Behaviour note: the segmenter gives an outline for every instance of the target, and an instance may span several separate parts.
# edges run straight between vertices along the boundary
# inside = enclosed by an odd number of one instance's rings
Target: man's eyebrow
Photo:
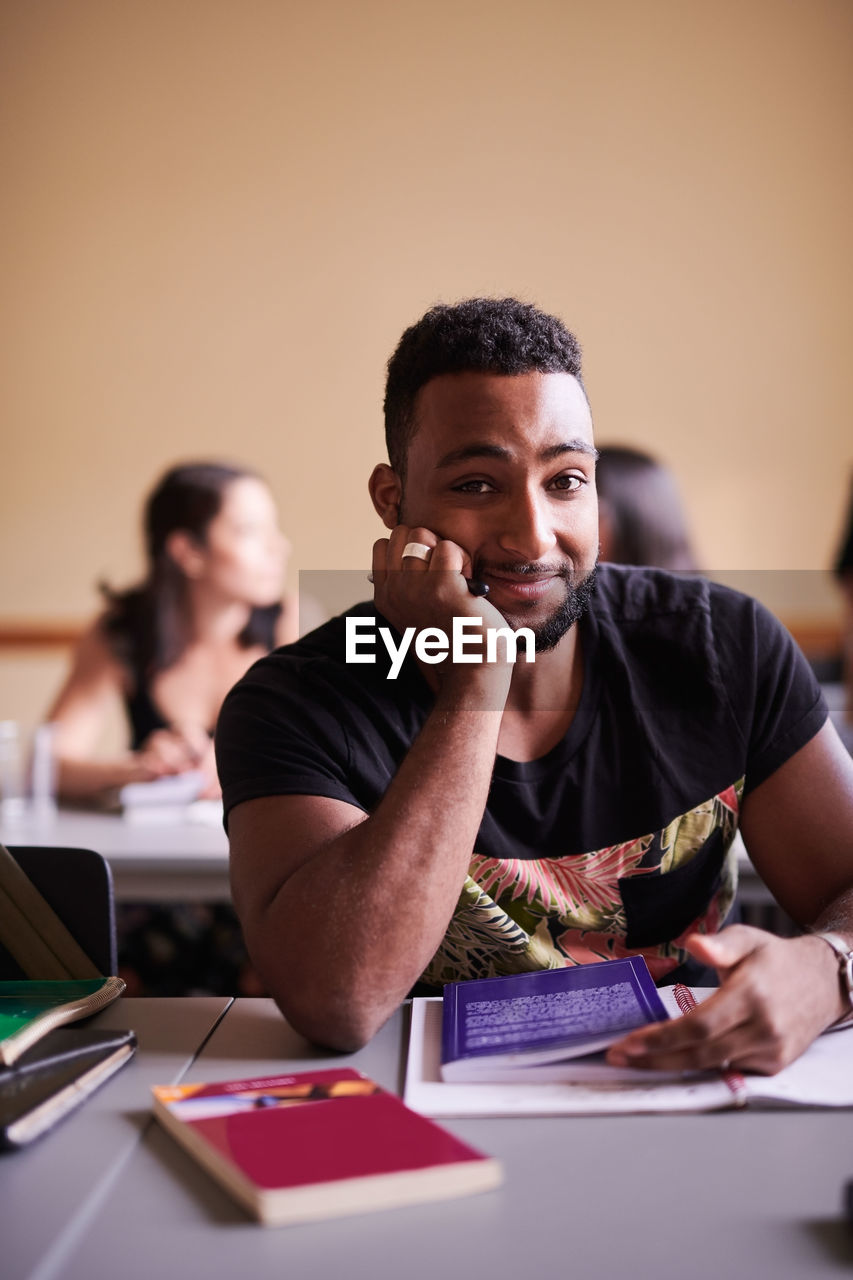
[[[587,455],[597,460],[599,454],[597,449],[584,439],[573,439],[547,448],[540,453],[542,460],[549,461],[564,454],[579,452]]]
[[[502,446],[486,442],[474,442],[470,444],[448,452],[436,464],[436,469],[443,469],[478,458],[494,459],[500,461],[511,461],[512,451]],[[582,453],[598,459],[598,450],[585,439],[572,439],[546,447],[540,452],[539,457],[542,461],[551,461],[568,453]]]

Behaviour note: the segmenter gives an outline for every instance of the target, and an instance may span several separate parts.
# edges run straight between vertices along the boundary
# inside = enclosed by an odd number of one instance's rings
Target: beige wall
[[[705,564],[718,569],[822,570],[834,549],[853,455],[851,327],[853,8],[846,0],[534,0],[286,3],[269,0],[6,0],[0,10],[3,319],[0,340],[4,441],[0,488],[0,616],[81,619],[94,608],[97,577],[124,583],[136,572],[139,499],[159,470],[180,456],[223,455],[250,461],[270,478],[295,548],[295,568],[363,568],[378,529],[363,482],[382,451],[380,406],[384,363],[403,327],[434,300],[514,292],[562,315],[580,334],[599,438],[648,444],[672,462],[681,480]],[[835,607],[831,588],[822,586],[814,610]]]

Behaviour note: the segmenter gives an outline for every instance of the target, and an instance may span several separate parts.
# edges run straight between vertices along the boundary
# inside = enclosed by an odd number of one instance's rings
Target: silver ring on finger
[[[431,556],[433,548],[425,544],[417,542],[410,542],[404,545],[401,558],[416,558],[428,563]]]

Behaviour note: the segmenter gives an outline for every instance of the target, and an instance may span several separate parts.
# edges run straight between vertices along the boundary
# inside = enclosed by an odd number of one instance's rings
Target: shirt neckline
[[[594,613],[594,600],[577,625],[583,653],[583,685],[577,711],[564,737],[544,755],[533,760],[521,762],[497,754],[492,775],[510,783],[527,783],[548,775],[566,764],[577,752],[589,733],[599,705],[601,682],[599,652],[599,623]],[[414,657],[408,652],[396,683],[400,690],[405,689],[409,697],[422,708],[425,719],[434,705],[434,695]],[[376,616],[379,624],[388,626],[398,634],[392,624],[371,603],[367,609]],[[383,666],[390,663],[386,655]],[[357,606],[350,614],[364,606]]]
[[[509,782],[526,783],[547,775],[570,760],[576,753],[587,736],[595,716],[600,694],[600,664],[598,658],[598,624],[591,607],[576,625],[579,629],[579,639],[582,646],[584,670],[581,695],[575,715],[564,737],[544,755],[533,760],[522,762],[497,754],[493,775]]]

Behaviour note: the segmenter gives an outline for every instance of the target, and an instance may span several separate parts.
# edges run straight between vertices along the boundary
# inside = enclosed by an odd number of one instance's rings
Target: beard
[[[559,575],[564,583],[564,598],[544,621],[530,628],[533,632],[536,652],[541,653],[555,648],[572,626],[576,624],[588,610],[595,588],[598,567],[597,562],[590,571],[582,574],[570,569],[561,570]],[[514,574],[533,573],[538,571],[535,565],[506,565],[489,566],[498,572],[510,572]],[[523,616],[504,616],[513,629],[528,625]],[[482,576],[479,569],[475,563],[474,577]]]

